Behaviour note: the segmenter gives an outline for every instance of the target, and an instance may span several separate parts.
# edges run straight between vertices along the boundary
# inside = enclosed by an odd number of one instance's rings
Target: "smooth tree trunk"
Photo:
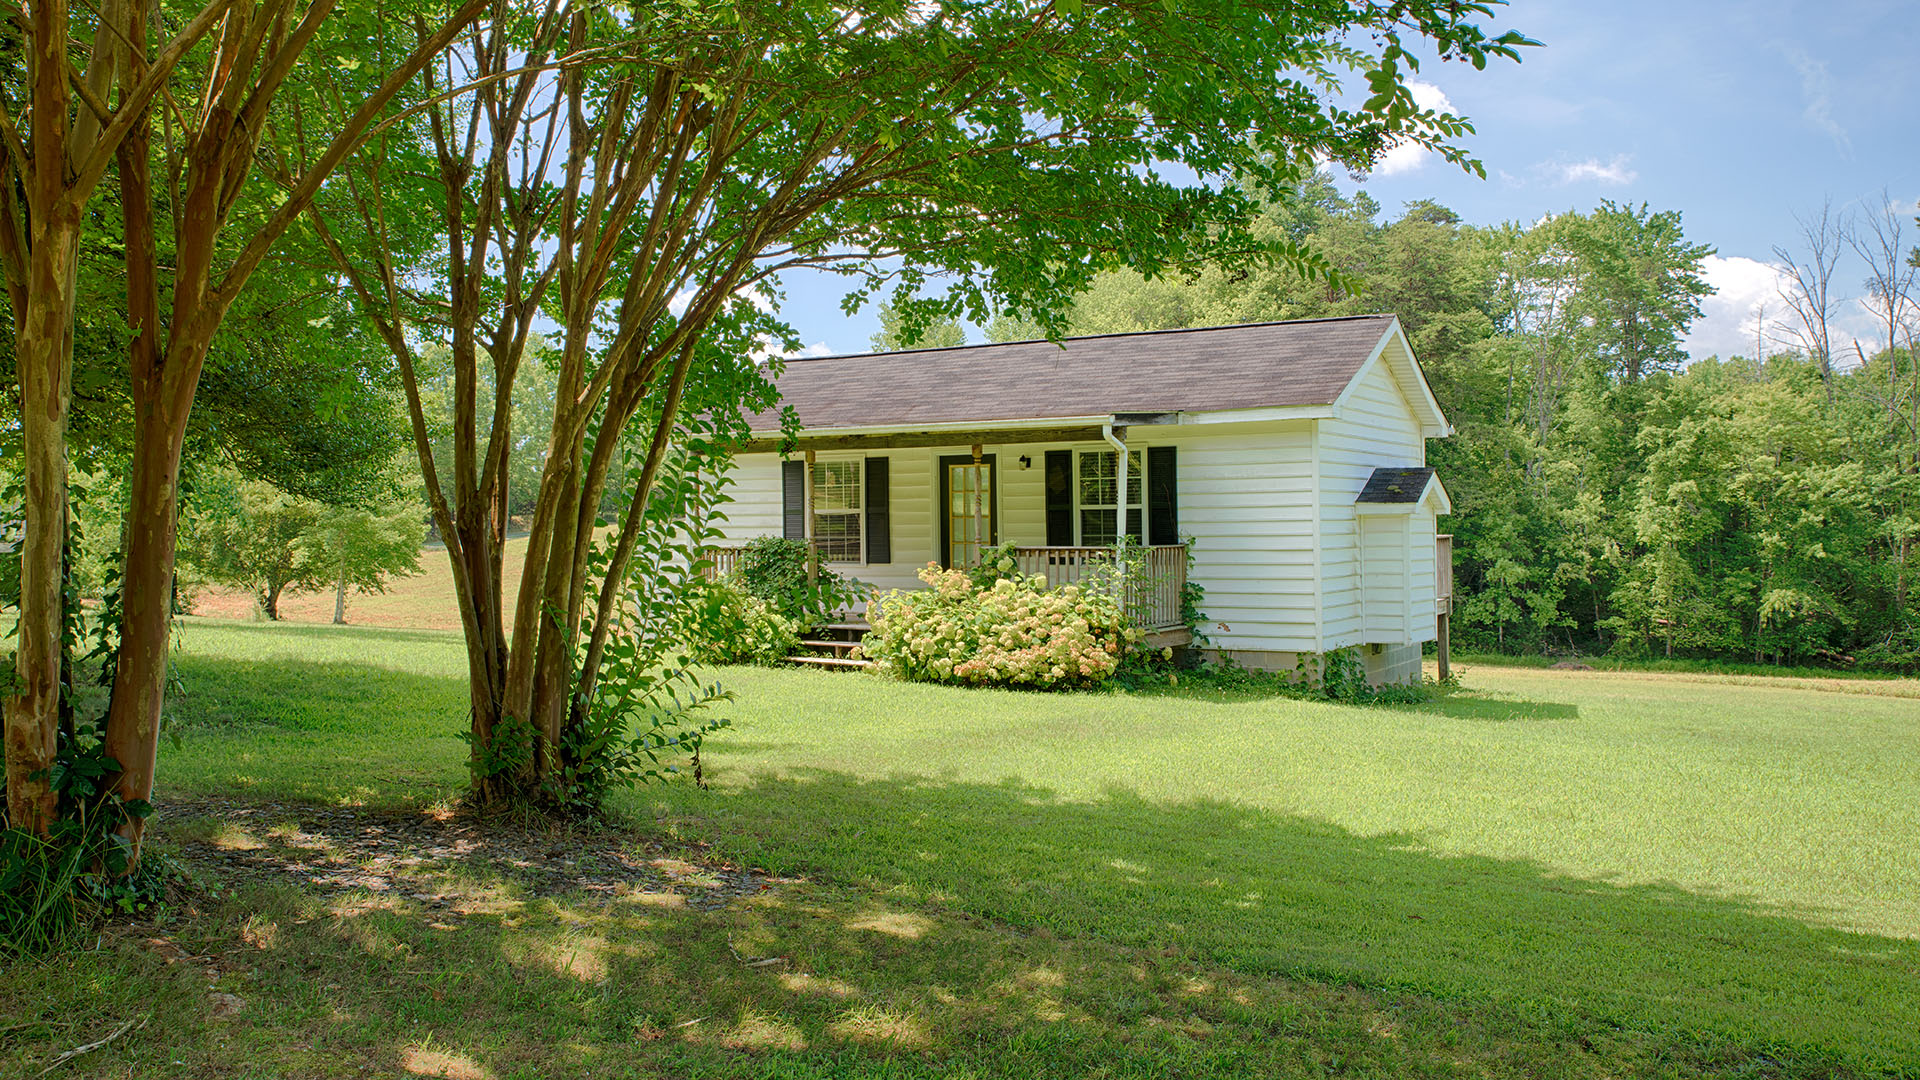
[[[345,625],[345,603],[347,587],[346,568],[343,560],[336,583],[334,614],[332,621],[334,625]]]
[[[417,46],[355,111],[264,222],[241,240],[231,261],[219,270],[220,241],[237,203],[236,192],[254,161],[273,96],[333,8],[334,0],[315,0],[295,22],[262,9],[236,8],[220,36],[195,125],[182,138],[168,196],[178,224],[166,326],[160,321],[160,267],[153,227],[158,205],[148,166],[153,117],[144,115],[121,146],[123,222],[125,226],[129,325],[137,330],[130,348],[131,387],[135,413],[126,553],[122,581],[124,619],[113,694],[107,713],[106,749],[121,766],[115,790],[126,801],[148,801],[152,793],[164,697],[182,447],[201,373],[212,341],[234,299],[286,229],[305,212],[324,180],[365,137],[388,104],[489,2],[470,0]],[[122,827],[138,856],[145,820],[134,816]],[[143,24],[130,28],[138,57]],[[273,27],[247,25],[246,19],[272,18]],[[264,36],[273,43],[270,55],[257,50]]]
[[[129,495],[126,566],[122,581],[123,622],[106,728],[106,750],[122,767],[115,786],[123,800],[150,800],[157,758],[168,657],[176,544],[177,480],[185,429],[160,409],[148,406],[137,415],[136,430],[143,451],[135,453]],[[135,818],[128,829],[138,848],[140,819]]]
[[[65,608],[62,575],[67,499],[67,428],[70,400],[71,330],[75,283],[71,273],[82,221],[77,203],[59,198],[54,213],[32,222],[32,270],[24,316],[18,326],[15,345],[21,398],[26,497],[21,556],[19,613],[15,656],[16,688],[4,705],[9,822],[15,827],[45,833],[55,819],[57,799],[49,781],[58,741]]]
[[[82,132],[70,131],[69,7],[66,0],[40,0],[29,7],[27,53],[31,63],[28,92],[35,121],[31,134],[32,167],[19,180],[26,207],[14,203],[8,249],[14,310],[26,497],[23,527],[14,687],[4,706],[9,823],[15,827],[45,834],[57,816],[57,799],[49,779],[58,746],[66,616],[62,575],[67,515],[67,443],[78,249],[87,184],[74,182],[68,171],[73,149],[83,149],[97,127],[82,110]],[[14,238],[24,233],[25,251],[20,251]]]
[[[0,185],[0,250],[13,309],[26,490],[15,684],[5,703],[9,820],[13,826],[45,832],[58,809],[47,775],[58,748],[65,619],[62,563],[69,504],[67,489],[67,436],[79,246],[86,203],[151,101],[184,53],[224,16],[233,0],[214,0],[192,17],[151,60],[146,51],[149,6],[140,0],[108,0],[86,6],[96,24],[84,74],[73,69],[69,51],[73,11],[67,0],[36,0],[16,22],[25,42],[25,110],[34,122],[24,144],[11,116],[0,115],[8,139]],[[74,109],[76,87],[86,103]]]

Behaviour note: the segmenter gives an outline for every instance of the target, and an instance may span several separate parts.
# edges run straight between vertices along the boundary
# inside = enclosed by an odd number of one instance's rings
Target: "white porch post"
[[[815,535],[814,512],[815,499],[814,468],[816,460],[816,451],[810,449],[805,452],[805,463],[803,481],[803,538],[807,545],[807,562],[809,585],[817,584],[818,562],[818,553]]]
[[[1125,612],[1128,608],[1127,581],[1123,556],[1128,530],[1128,496],[1129,466],[1125,429],[1109,423],[1103,426],[1102,434],[1106,441],[1115,448],[1116,456],[1116,523],[1114,577],[1115,600]]]
[[[990,543],[988,511],[984,481],[986,473],[983,468],[984,444],[977,443],[970,445],[973,467],[973,500],[976,565],[984,564],[984,554]]]

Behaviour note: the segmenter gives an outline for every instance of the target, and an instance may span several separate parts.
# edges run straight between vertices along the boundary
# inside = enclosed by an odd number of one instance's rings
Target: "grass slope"
[[[348,592],[345,618],[350,625],[385,628],[457,630],[461,628],[451,567],[445,549],[435,544],[421,550],[418,574],[390,579],[385,592],[367,594]],[[257,601],[249,592],[218,586],[204,586],[194,596],[195,614],[221,620],[246,620],[253,619]],[[293,623],[332,624],[335,596],[331,588],[316,592],[283,594],[278,607],[282,620]],[[523,536],[507,539],[502,562],[503,592],[509,603],[515,598],[524,566],[527,539]]]
[[[707,755],[714,788],[656,787],[623,798],[628,813],[741,860],[809,880],[714,916],[522,895],[511,879],[453,882],[501,907],[450,930],[404,899],[376,897],[350,912],[292,891],[244,894],[187,923],[187,952],[240,957],[216,981],[252,1004],[234,1019],[212,1018],[203,977],[132,943],[59,960],[60,971],[0,974],[0,1007],[39,1018],[92,1017],[103,1027],[150,1009],[185,1018],[175,1029],[132,1036],[99,1075],[141,1075],[178,1058],[196,1075],[353,1075],[343,1061],[446,1075],[979,1075],[1920,1075],[1920,709],[1907,697],[1824,692],[1794,680],[1705,679],[1475,668],[1463,692],[1417,709],[1356,709],[1186,687],[1150,694],[1046,695],[951,690],[814,672],[729,669],[735,723]],[[454,797],[462,780],[463,661],[456,638],[436,633],[194,622],[183,634],[182,746],[163,751],[165,795],[242,792],[258,798],[426,807]],[[65,1032],[22,1028],[12,1061],[41,1061]]]

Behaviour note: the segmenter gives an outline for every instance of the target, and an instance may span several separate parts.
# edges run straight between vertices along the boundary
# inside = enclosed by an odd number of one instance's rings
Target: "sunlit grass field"
[[[1303,702],[1199,683],[1146,692],[1046,695],[920,687],[859,675],[745,668],[716,673],[738,696],[703,760],[710,790],[679,783],[620,796],[615,807],[640,835],[670,835],[799,882],[718,914],[630,909],[595,899],[517,899],[502,915],[446,931],[402,901],[351,918],[293,889],[231,897],[188,924],[203,950],[240,950],[246,971],[220,980],[249,1010],[213,1019],[204,986],[128,943],[62,961],[61,971],[0,975],[0,1007],[97,1018],[98,1027],[161,1004],[184,1020],[101,1053],[98,1075],[176,1074],[327,1076],[451,1061],[474,1076],[1846,1075],[1920,1075],[1920,707],[1912,681],[1832,686],[1801,680],[1468,667],[1462,690],[1416,708],[1365,708]],[[464,782],[464,661],[457,636],[422,631],[190,622],[181,633],[179,745],[163,748],[161,801],[205,795],[406,808],[447,805]],[[62,1040],[0,1042],[24,1064]],[[481,885],[513,899],[510,879]]]

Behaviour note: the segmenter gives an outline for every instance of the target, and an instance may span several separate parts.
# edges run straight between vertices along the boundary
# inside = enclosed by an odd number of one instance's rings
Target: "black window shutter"
[[[1148,542],[1153,545],[1170,545],[1180,543],[1177,508],[1177,465],[1176,448],[1171,446],[1148,447],[1146,455],[1148,490],[1147,496],[1148,526]]]
[[[882,456],[865,458],[865,518],[867,563],[890,563],[889,502],[889,458]]]
[[[1050,546],[1074,546],[1073,512],[1073,483],[1072,452],[1065,450],[1049,450],[1045,455],[1046,544]]]
[[[806,535],[805,508],[805,462],[790,460],[783,462],[782,470],[783,518],[783,536],[788,539],[804,539]]]

